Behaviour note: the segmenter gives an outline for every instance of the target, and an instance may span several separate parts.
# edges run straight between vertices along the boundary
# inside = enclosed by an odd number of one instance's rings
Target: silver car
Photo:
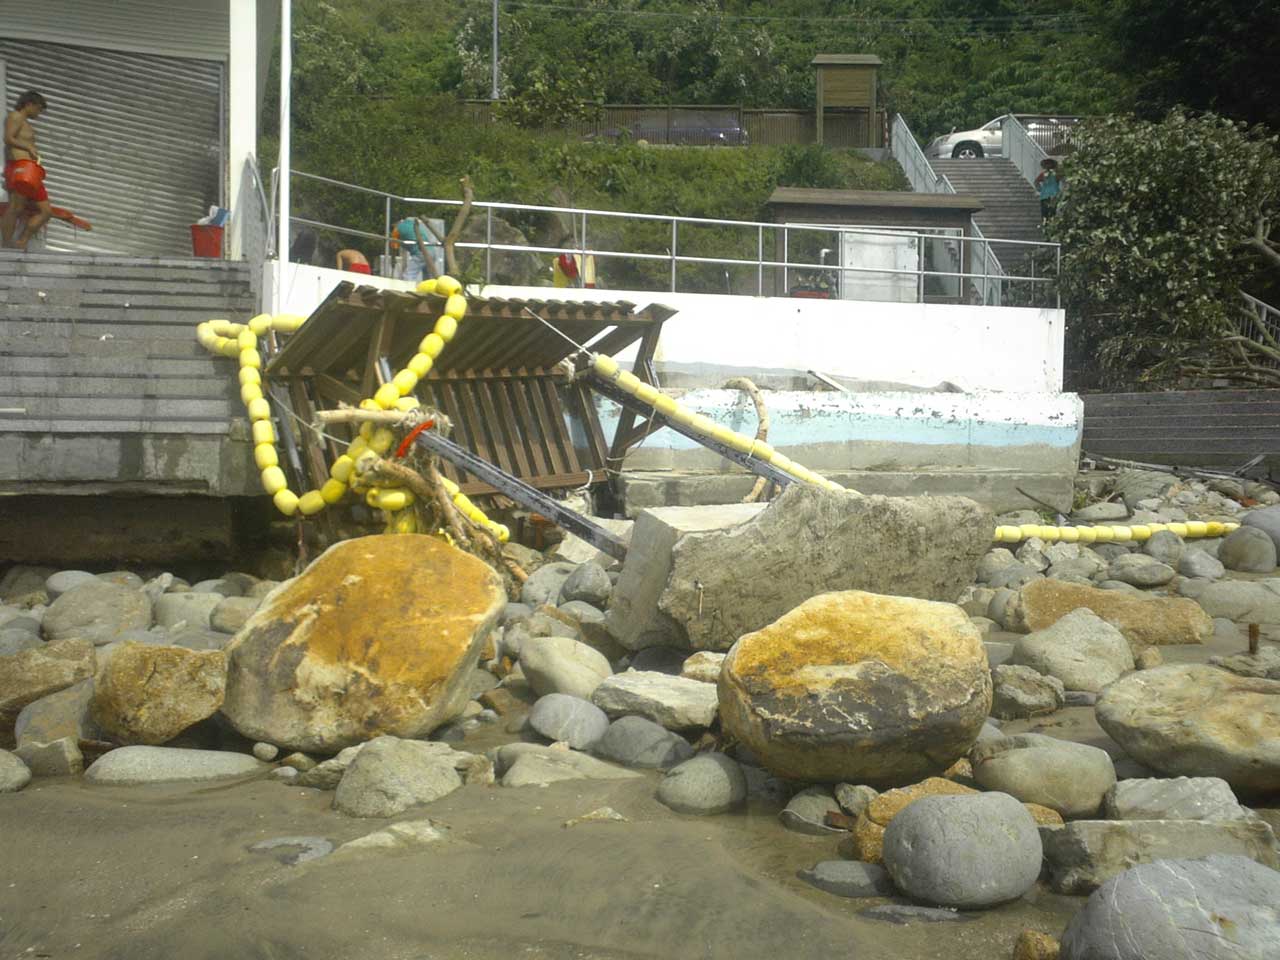
[[[1027,131],[1030,137],[1050,155],[1059,156],[1069,151],[1071,129],[1081,118],[1075,117],[1016,114],[1000,116],[973,130],[955,131],[931,141],[925,149],[926,156],[930,158],[976,159],[1003,156],[1003,127],[1010,116],[1015,117]]]

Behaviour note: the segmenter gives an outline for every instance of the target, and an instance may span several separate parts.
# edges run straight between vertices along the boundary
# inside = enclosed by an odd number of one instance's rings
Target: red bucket
[[[194,257],[213,258],[221,258],[224,228],[220,226],[206,225],[190,225]]]

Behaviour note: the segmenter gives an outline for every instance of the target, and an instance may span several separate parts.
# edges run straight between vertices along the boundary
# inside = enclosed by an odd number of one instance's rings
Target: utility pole
[[[491,55],[492,71],[491,100],[497,101],[499,97],[499,0],[493,0],[492,7],[492,50]]]

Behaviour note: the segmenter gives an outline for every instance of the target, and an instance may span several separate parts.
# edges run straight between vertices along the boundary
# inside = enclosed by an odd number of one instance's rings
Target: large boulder
[[[1167,644],[1198,644],[1212,638],[1213,621],[1197,603],[1186,599],[1153,597],[1121,590],[1106,590],[1053,580],[1041,580],[1022,587],[1014,609],[1014,619],[1017,626],[1031,632],[1047,629],[1074,610],[1086,608],[1118,628],[1128,641],[1135,655],[1145,646]]]
[[[64,739],[75,741],[103,739],[101,730],[91,716],[95,682],[90,677],[28,704],[19,712],[14,728],[14,736],[18,746],[44,744]]]
[[[1241,856],[1212,855],[1201,859],[1173,859],[1138,865],[1112,878],[1091,894],[1083,909],[1072,918],[1061,940],[1060,960],[1270,960],[1280,955],[1280,874]]]
[[[47,643],[36,649],[25,650],[0,658],[0,743],[6,742],[20,712],[27,705],[94,675],[95,667],[94,645],[89,640],[60,640]]]
[[[765,767],[779,776],[808,781],[900,785],[943,771],[970,748],[989,712],[992,700],[991,676],[981,638],[961,609],[953,604],[848,591],[814,596],[770,625],[740,638],[726,657],[717,685],[722,728],[748,746]]]
[[[468,682],[488,634],[504,608],[507,596],[496,573],[481,561],[433,537],[422,535],[380,535],[344,541],[329,548],[300,575],[274,590],[227,648],[230,662],[223,713],[243,736],[294,750],[328,753],[381,734],[420,738],[460,714],[470,695]]]
[[[1276,548],[1280,553],[1280,505],[1251,510],[1241,518],[1242,526],[1261,530],[1268,534]]]
[[[920,799],[901,812],[886,829],[883,852],[884,863],[896,886],[914,900],[937,906],[966,909],[990,907],[1020,897],[1033,887],[1041,871],[1042,847],[1036,823],[1021,803],[1002,792],[963,796],[935,796]]]
[[[172,739],[189,726],[213,715],[223,703],[226,683],[227,659],[223,651],[196,651],[174,646],[151,645],[131,642],[122,644],[99,673],[94,684],[93,715],[96,722],[114,741],[124,744],[159,745]]]
[[[1036,734],[1022,734],[986,741],[975,745],[970,755],[976,782],[985,789],[1007,793],[1021,801],[1033,803],[1053,809],[1066,818],[1090,816],[1096,813],[1107,791],[1117,782],[1114,767],[1108,753],[1096,747]]]
[[[128,630],[147,629],[152,623],[152,604],[147,594],[140,590],[94,578],[74,586],[55,600],[42,618],[42,630],[47,640],[85,640],[98,646],[110,643]]]
[[[1268,531],[1250,526],[1243,526],[1228,535],[1223,542],[1217,558],[1230,570],[1253,573],[1272,573],[1277,567],[1277,548]]]
[[[1182,820],[1076,820],[1058,827],[1046,826],[1040,830],[1051,887],[1055,892],[1074,895],[1088,894],[1110,879],[1136,864],[1183,857],[1201,857],[1218,854],[1246,857],[1273,869],[1280,869],[1280,855],[1272,828],[1261,819],[1218,821]]]
[[[1186,581],[1179,588],[1179,592],[1193,599],[1210,617],[1226,619],[1241,623],[1254,623],[1280,625],[1280,578],[1271,578],[1266,580],[1254,581],[1224,580],[1218,582],[1204,583],[1197,581]]]
[[[1174,778],[1135,778],[1118,781],[1105,795],[1102,814],[1108,820],[1162,820],[1171,819],[1218,820],[1242,819],[1251,816],[1250,811],[1240,805],[1229,784],[1217,777],[1178,777]]]
[[[1070,613],[1051,626],[1020,638],[1015,645],[1010,659],[1010,663],[1028,666],[1040,673],[1057,678],[1067,690],[1097,692],[1135,667],[1134,658],[1128,642],[1120,631],[1088,609],[1079,609]]]
[[[1215,666],[1179,663],[1133,673],[1104,688],[1096,705],[1096,715],[1101,727],[1135,759],[1154,770],[1171,775],[1214,776],[1227,781],[1236,790],[1263,792],[1280,789],[1280,681],[1244,677]]]
[[[949,602],[973,581],[977,563],[989,545],[995,522],[991,514],[968,499],[953,497],[890,498],[827,490],[793,483],[771,504],[660,508],[643,512],[637,519],[626,563],[616,586],[607,623],[621,644],[631,650],[658,645],[726,651],[742,634],[761,629],[816,594],[853,589]]]

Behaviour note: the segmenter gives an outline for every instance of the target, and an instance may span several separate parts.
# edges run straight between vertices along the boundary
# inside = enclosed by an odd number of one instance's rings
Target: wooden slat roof
[[[607,336],[615,353],[639,339],[651,324],[664,320],[675,311],[657,304],[638,310],[626,301],[606,302],[488,298],[469,296],[467,314],[432,374],[511,368],[549,368],[576,352],[570,340],[587,347]],[[369,340],[377,322],[385,316],[396,319],[389,354],[394,365],[404,365],[424,336],[431,331],[446,302],[442,296],[395,292],[345,282],[338,285],[268,365],[267,374],[327,373],[341,380],[351,370],[362,371],[367,361]],[[562,337],[525,311],[537,314],[566,336]]]
[[[811,62],[812,66],[840,65],[882,65],[882,61],[878,56],[867,54],[817,54]]]

